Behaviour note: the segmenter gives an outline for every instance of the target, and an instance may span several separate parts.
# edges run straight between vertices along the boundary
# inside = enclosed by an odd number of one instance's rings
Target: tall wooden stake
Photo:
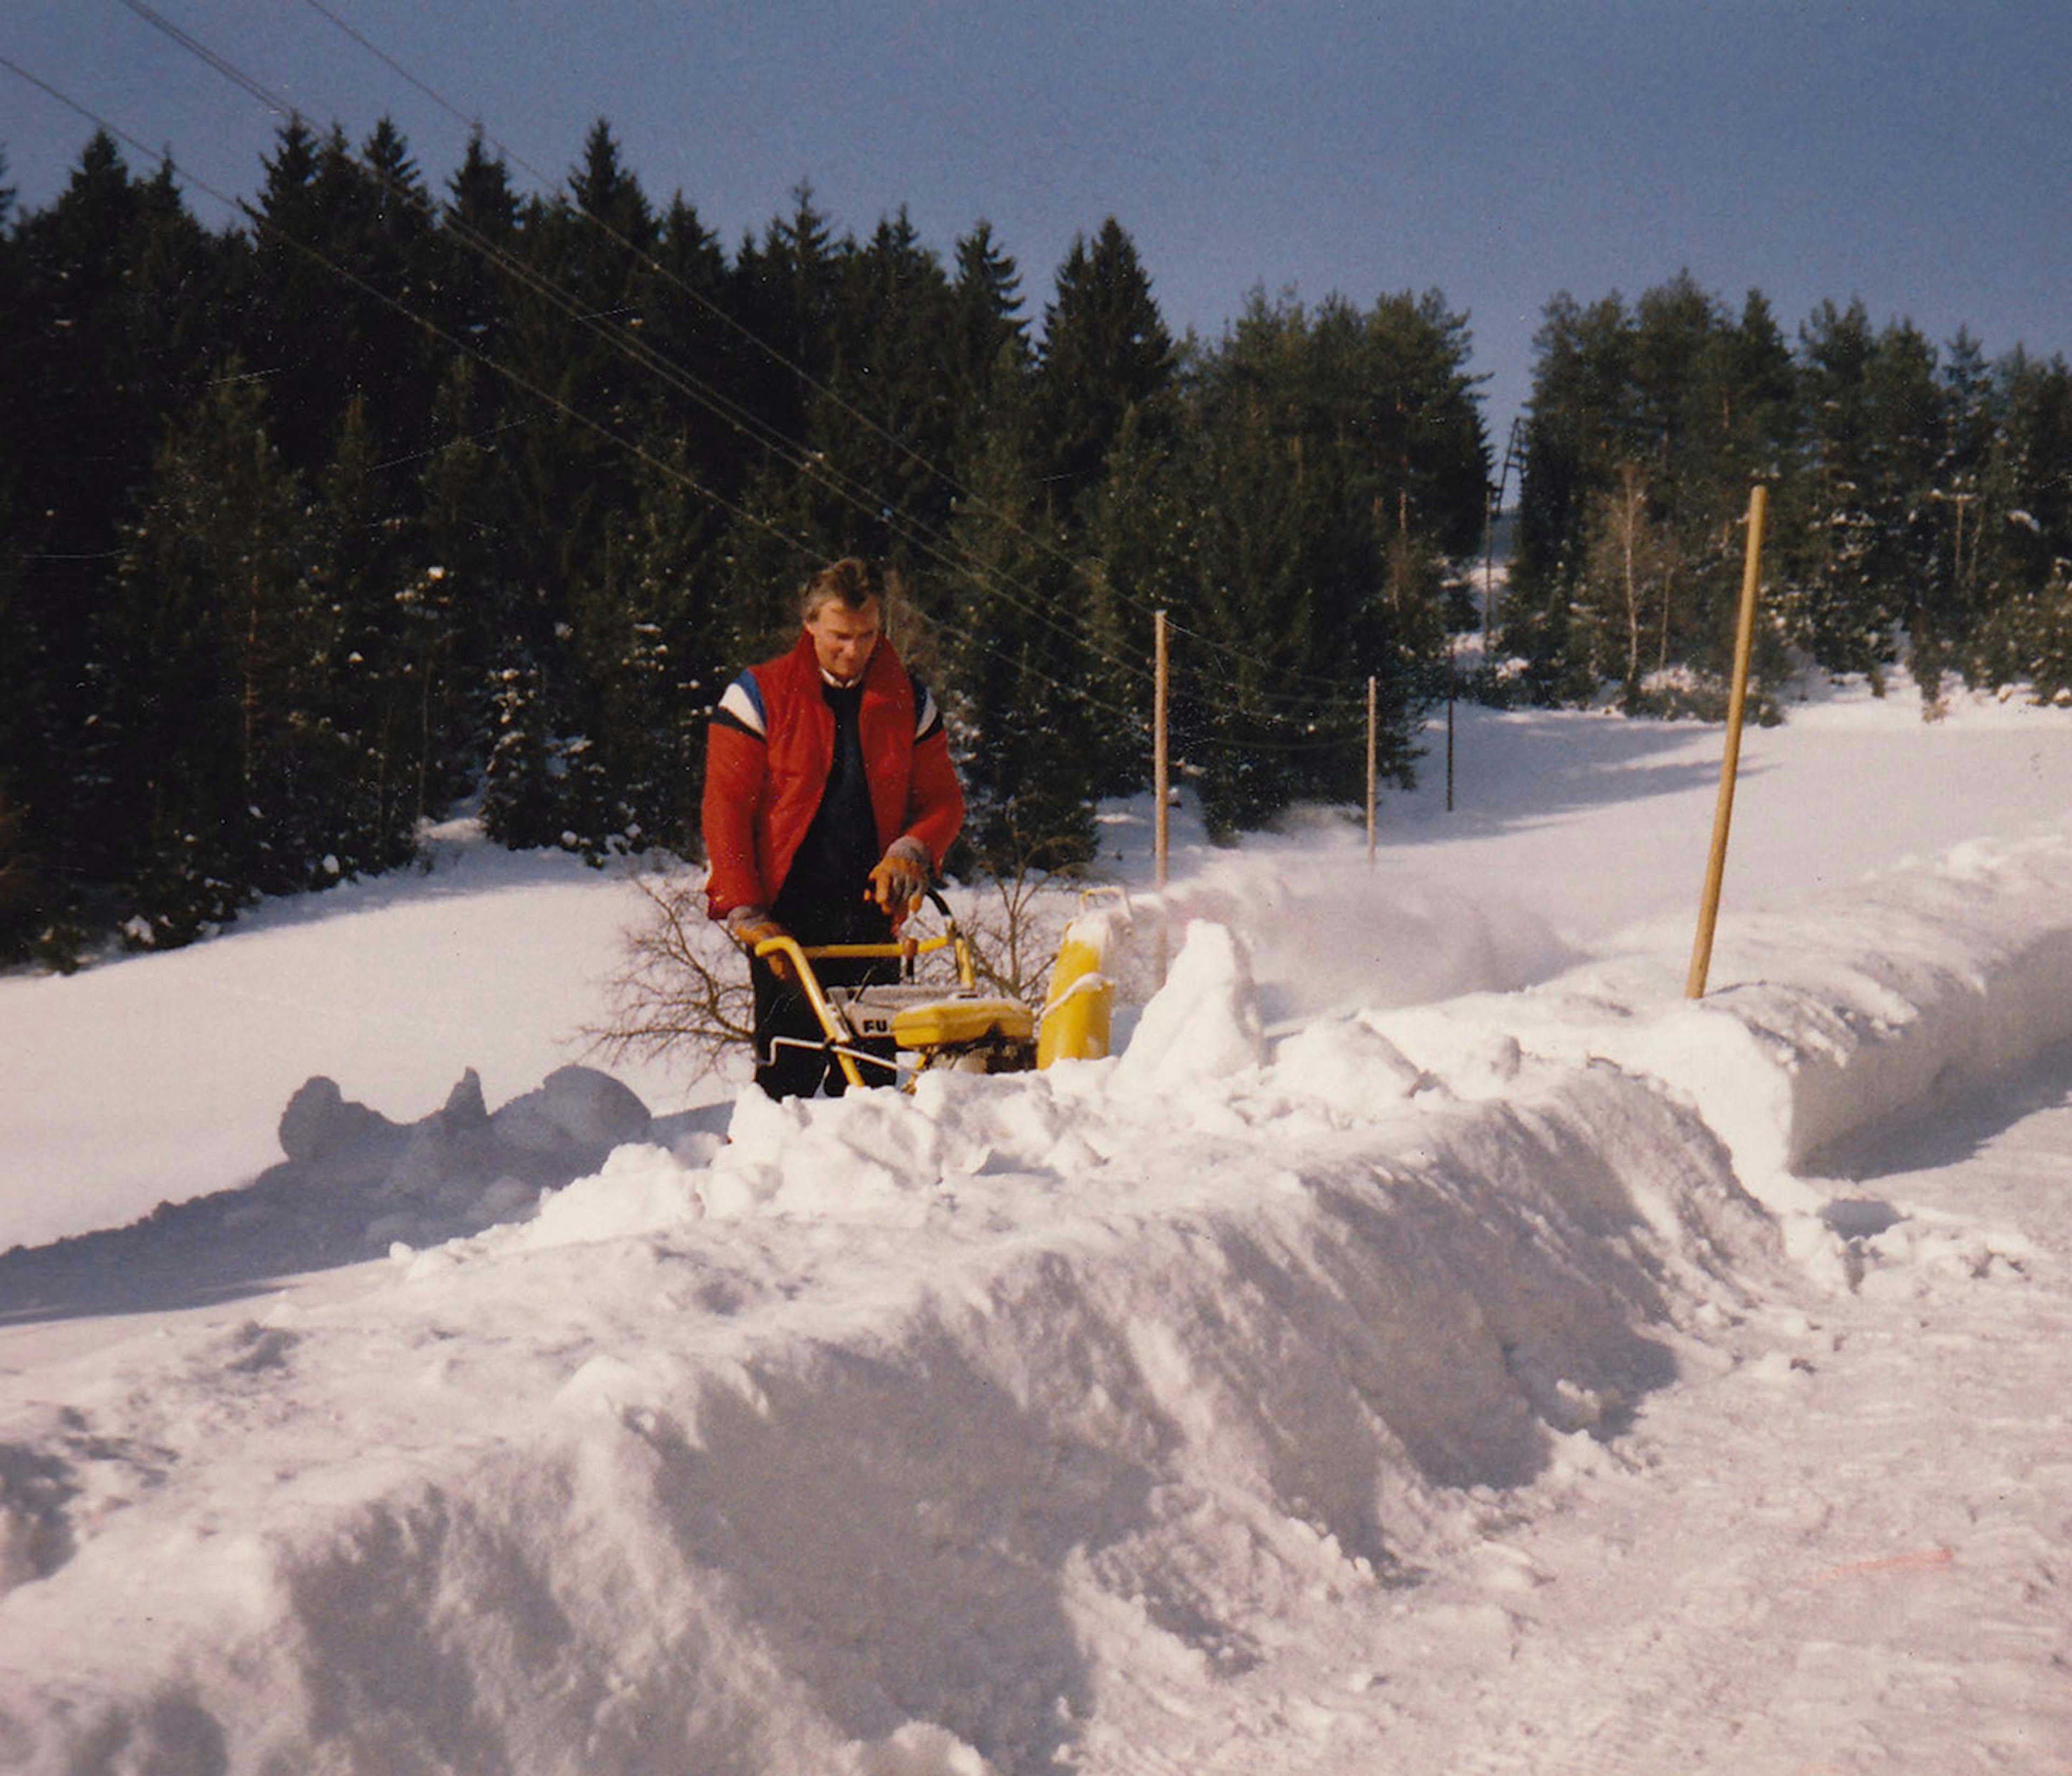
[[[1722,886],[1743,722],[1758,594],[1762,532],[1766,509],[1766,488],[1760,483],[1752,487],[1749,508],[1744,575],[1727,722],[1726,738],[1707,875],[1687,982],[1687,997],[1697,1000],[1704,994]]]
[[[1170,767],[1168,731],[1169,652],[1166,615],[1163,609],[1154,611],[1154,882],[1161,894],[1168,882]],[[1159,979],[1164,980],[1169,957],[1169,939],[1166,923],[1161,914],[1159,927]]]
[[[1455,810],[1455,713],[1456,695],[1454,641],[1449,631],[1447,648],[1446,760],[1445,811],[1450,813]]]
[[[1367,858],[1369,869],[1375,866],[1376,852],[1378,771],[1377,765],[1377,680],[1374,676],[1367,677],[1366,690],[1366,813]]]

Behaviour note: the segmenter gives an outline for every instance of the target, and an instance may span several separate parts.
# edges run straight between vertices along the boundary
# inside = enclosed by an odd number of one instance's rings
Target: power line
[[[586,210],[582,212],[602,232],[810,388],[862,425],[923,471],[940,479],[945,487],[1076,574],[1083,571],[1081,562],[965,487],[816,378],[619,232],[604,218]],[[357,30],[321,0],[305,0],[305,4],[457,121],[479,132],[496,150],[549,189],[557,182],[485,129],[479,113],[471,115]],[[1195,633],[1195,639],[1271,674],[1281,670],[1243,648]],[[997,575],[1002,584],[1013,584],[1026,598],[1058,611],[1068,625],[1075,615],[1025,582]],[[1096,657],[1133,676],[1148,677],[1146,669],[1135,663],[1103,655],[1095,648]],[[1308,675],[1295,675],[1320,684],[1328,684],[1337,694],[1355,700],[1341,682]],[[1130,597],[1141,617],[1150,615],[1150,605]],[[1049,621],[1034,605],[1022,605],[1029,615]],[[1082,631],[1071,627],[1064,631],[1086,646]]]
[[[708,487],[689,472],[656,456],[637,441],[629,440],[463,339],[459,339],[343,265],[271,219],[257,214],[202,179],[188,174],[195,187],[233,211],[241,210],[265,230],[343,282],[383,305],[447,347],[482,365],[520,391],[540,401],[747,524],[753,526],[804,558],[812,556],[811,545]],[[1068,685],[1022,660],[1016,663],[1022,675],[1129,726],[1139,718],[1080,686]],[[21,75],[100,129],[132,147],[139,147],[138,138],[2,56],[0,64]],[[968,639],[978,648],[999,654],[975,634],[946,620],[937,619],[936,627]],[[442,450],[469,440],[455,438]]]
[[[195,186],[229,208],[253,214],[255,223],[304,255],[324,270],[423,329],[434,338],[503,376],[514,386],[666,474],[672,475],[701,495],[782,541],[800,543],[706,487],[688,473],[655,458],[638,443],[621,438],[600,422],[412,310],[269,219],[257,216],[195,175],[187,175]],[[9,59],[0,56],[0,64],[20,74],[108,134],[134,147],[138,138],[20,68]],[[142,16],[156,19],[151,10],[139,0],[121,0]]]
[[[1091,642],[1079,627],[1062,625],[1043,607],[1056,602],[984,563],[946,552],[955,545],[902,508],[882,502],[763,419],[648,346],[603,324],[612,316],[581,306],[568,291],[448,213],[450,232],[487,265],[557,307],[570,321],[586,326],[626,362],[658,378],[859,512],[882,512],[923,554],[943,565],[989,580],[1014,606],[1112,668],[1137,677],[1148,676],[1140,664],[1111,656]],[[274,233],[330,272],[529,393],[804,557],[812,553],[804,539],[781,529],[596,421],[442,329],[250,208],[189,175],[196,187]],[[952,491],[959,485],[869,417],[845,402],[594,213],[585,208],[578,212],[646,266],[675,286]],[[142,0],[121,0],[125,6],[278,116],[299,117],[298,109]],[[1322,725],[1318,702],[1289,693],[1260,693],[1255,696],[1302,713],[1253,709],[1248,719],[1280,722],[1305,738],[1276,744],[1301,748]],[[6,58],[0,64],[147,156],[155,152]],[[1017,670],[1076,701],[1135,725],[1138,718],[1079,686],[1066,685],[1018,659]],[[455,116],[458,109],[315,0],[306,2]],[[1183,627],[1182,631],[1224,655],[1285,678],[1287,674],[1240,648]],[[365,173],[413,203],[423,194],[360,157],[349,156]],[[985,651],[998,652],[962,627],[938,618],[938,625]],[[966,496],[1026,537],[1026,529],[976,496]],[[1297,676],[1345,697],[1338,682]],[[1071,558],[1042,538],[1035,541],[1063,561]],[[520,157],[512,157],[536,177],[545,178]],[[1253,745],[1276,745],[1261,735]]]
[[[120,3],[151,26],[169,37],[278,115],[286,118],[294,114],[290,108],[249,76],[142,0],[120,0]]]
[[[170,155],[163,150],[150,148],[130,134],[113,125],[58,88],[1,53],[0,65],[88,121],[94,124],[148,159],[156,159],[166,166],[171,164]],[[210,190],[209,193],[235,212],[239,207],[234,201]]]
[[[561,286],[450,216],[450,229],[486,263],[559,306],[569,319],[588,326],[626,361],[663,380],[761,444],[763,447],[865,516],[882,509],[901,520],[908,539],[937,564],[988,578],[1028,615],[1087,650],[1113,671],[1147,677],[1141,664],[1104,654],[1088,643],[1083,631],[1051,616],[1042,606],[1054,602],[997,570],[945,553],[941,537],[900,507],[887,507],[828,466],[823,457],[784,438],[777,427],[717,392],[656,351],[599,324],[606,317],[583,308]],[[578,212],[648,269],[666,279],[800,378],[933,475],[940,472],[868,417],[849,405],[598,216],[583,208]],[[120,0],[128,9],[281,117],[299,117],[298,109],[142,0]],[[311,6],[457,117],[458,110],[314,0]],[[414,200],[421,195],[358,156],[350,156],[356,165],[399,195]],[[545,174],[513,155],[535,178],[551,185]],[[249,206],[235,206],[257,222],[261,219]],[[803,557],[811,553],[801,539],[791,539]],[[705,497],[725,504],[712,491],[700,487]]]
[[[1029,617],[1067,639],[1113,670],[1140,680],[1149,676],[1141,664],[1107,653],[1087,638],[1075,615],[1037,588],[976,560],[948,553],[956,546],[902,507],[878,500],[812,452],[661,355],[597,323],[605,317],[579,310],[567,292],[448,215],[448,226],[487,263],[560,306],[569,319],[588,325],[627,362],[662,380],[858,512],[897,519],[899,533],[937,564],[982,578]],[[1079,574],[1083,564],[966,487],[792,360],[594,212],[578,208],[589,224],[785,370],[970,504]],[[319,0],[304,0],[306,5],[385,66],[549,188],[556,182],[384,51]],[[124,6],[277,115],[299,117],[299,109],[142,0],[121,0]],[[1176,627],[1208,648],[1271,676],[1322,685],[1350,705],[1355,699],[1339,680],[1287,672],[1244,648],[1177,624]],[[356,166],[413,201],[423,195],[355,155]],[[92,121],[102,121],[10,60],[5,65]],[[1264,697],[1306,713],[1314,701],[1296,693],[1264,693]],[[251,208],[210,191],[229,208],[259,220]],[[1124,597],[1144,615],[1149,609],[1125,592]],[[1283,717],[1299,727],[1306,717],[1292,714]],[[152,154],[125,134],[122,139]]]

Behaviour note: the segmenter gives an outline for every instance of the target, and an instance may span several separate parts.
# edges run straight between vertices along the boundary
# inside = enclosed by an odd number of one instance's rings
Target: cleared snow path
[[[1863,1231],[1858,1293],[1774,1303],[1732,1342],[1745,1360],[1729,1374],[1652,1400],[1625,1449],[1634,1474],[1593,1486],[1581,1510],[1539,1515],[1524,1551],[1552,1583],[1522,1601],[1509,1684],[1547,1700],[1529,1713],[1478,1707],[1445,1768],[1465,1771],[1545,1771],[1544,1747],[1560,1747],[1558,1768],[1623,1773],[1703,1769],[1787,1773],[2072,1770],[2072,1580],[2066,1543],[2072,1520],[2072,1054],[2062,1050],[2008,1102],[1980,1099],[1848,1168],[1856,1190],[1830,1217]],[[1971,1141],[1972,1155],[1927,1170],[1934,1153]]]

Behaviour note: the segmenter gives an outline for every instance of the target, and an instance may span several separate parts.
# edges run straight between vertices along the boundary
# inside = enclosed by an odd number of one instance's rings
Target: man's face
[[[878,602],[874,598],[859,609],[851,610],[837,600],[824,601],[804,625],[813,640],[817,661],[823,672],[846,685],[861,676],[881,633],[881,613]]]

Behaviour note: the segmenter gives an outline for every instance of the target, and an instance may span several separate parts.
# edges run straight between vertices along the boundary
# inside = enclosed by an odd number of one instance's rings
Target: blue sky
[[[730,247],[784,211],[801,179],[840,228],[862,235],[900,204],[942,254],[981,216],[1021,265],[1027,312],[1037,317],[1072,238],[1114,214],[1134,236],[1170,324],[1215,336],[1255,286],[1310,300],[1436,287],[1469,317],[1495,445],[1529,393],[1532,335],[1552,294],[1634,296],[1684,269],[1732,305],[1759,286],[1791,331],[1820,299],[1861,297],[1877,321],[1906,315],[1940,343],[1966,323],[1989,351],[2072,352],[2072,6],[2059,0],[1823,3],[1823,0],[1601,0],[1251,5],[1126,0],[1013,6],[927,0],[322,0],[324,6],[526,162],[561,176],[595,117],[608,117],[652,198],[681,191]],[[280,118],[117,0],[7,0],[0,53],[225,192],[251,193]],[[304,0],[151,0],[153,8],[320,125],[339,121],[357,142],[383,113],[395,117],[435,189],[458,162],[465,126]],[[22,207],[55,198],[92,126],[40,91],[0,68],[0,140]],[[191,191],[196,215],[220,226],[223,207]]]

